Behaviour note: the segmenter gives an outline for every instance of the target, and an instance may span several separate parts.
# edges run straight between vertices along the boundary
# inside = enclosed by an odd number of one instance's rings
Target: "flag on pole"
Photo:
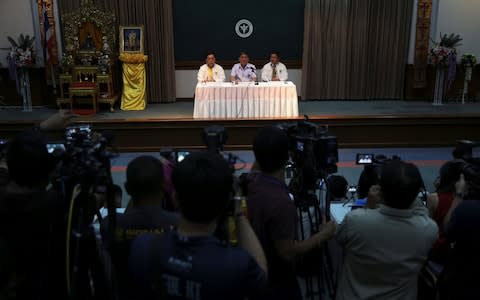
[[[54,65],[58,64],[58,60],[57,58],[53,53],[53,48],[55,47],[56,41],[55,35],[53,30],[54,29],[50,27],[48,15],[46,4],[45,0],[43,3],[44,35],[44,41],[43,45],[44,49],[44,54],[46,65]]]

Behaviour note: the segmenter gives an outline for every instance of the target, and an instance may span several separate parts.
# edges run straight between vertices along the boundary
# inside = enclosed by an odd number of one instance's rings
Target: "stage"
[[[383,147],[427,147],[450,146],[458,139],[480,140],[480,103],[451,103],[436,107],[427,102],[385,101],[381,100],[369,101],[340,101],[299,101],[300,117],[289,119],[193,119],[193,101],[183,101],[167,104],[151,104],[143,111],[133,111],[125,112],[118,109],[111,114],[105,106],[96,116],[77,117],[74,122],[93,124],[95,131],[110,130],[115,134],[114,144],[123,152],[141,152],[156,151],[161,148],[195,149],[203,146],[201,135],[202,128],[212,125],[221,125],[227,129],[228,136],[227,149],[250,149],[251,140],[256,130],[264,125],[292,122],[303,119],[303,115],[308,115],[313,122],[329,126],[330,134],[338,136],[339,146],[344,148]],[[54,114],[56,110],[39,107],[28,113],[12,107],[0,107],[0,138],[8,138],[20,131],[28,128]],[[61,132],[51,135],[51,140],[61,140]]]

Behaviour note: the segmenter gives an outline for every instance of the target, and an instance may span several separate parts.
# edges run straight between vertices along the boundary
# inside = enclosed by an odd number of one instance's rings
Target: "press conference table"
[[[291,82],[262,82],[257,85],[254,82],[234,84],[230,82],[223,82],[221,83],[198,83],[195,92],[195,104],[193,118],[198,119],[239,118],[291,118],[298,117],[298,98],[295,84]]]

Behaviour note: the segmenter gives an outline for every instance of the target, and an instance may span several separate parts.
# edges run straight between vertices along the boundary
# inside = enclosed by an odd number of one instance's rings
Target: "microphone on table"
[[[254,85],[258,85],[259,84],[258,80],[258,76],[256,76],[256,68],[254,66],[250,66],[249,69],[253,70],[252,71],[255,75],[255,81]]]

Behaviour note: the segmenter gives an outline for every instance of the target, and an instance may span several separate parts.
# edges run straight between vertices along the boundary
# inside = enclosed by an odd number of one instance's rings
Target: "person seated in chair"
[[[230,79],[231,81],[236,83],[241,82],[251,82],[255,81],[257,77],[256,72],[256,68],[254,64],[249,63],[249,57],[247,53],[245,52],[241,52],[239,58],[239,63],[235,64],[232,69]]]
[[[212,52],[208,52],[206,59],[206,63],[200,67],[199,71],[197,76],[198,82],[225,82],[225,74],[224,70],[220,65],[216,64],[216,55]]]
[[[270,58],[270,62],[264,65],[262,69],[262,80],[266,82],[273,81],[287,81],[288,79],[288,72],[286,66],[282,63],[280,61],[280,56],[279,52],[273,52],[271,53]]]

